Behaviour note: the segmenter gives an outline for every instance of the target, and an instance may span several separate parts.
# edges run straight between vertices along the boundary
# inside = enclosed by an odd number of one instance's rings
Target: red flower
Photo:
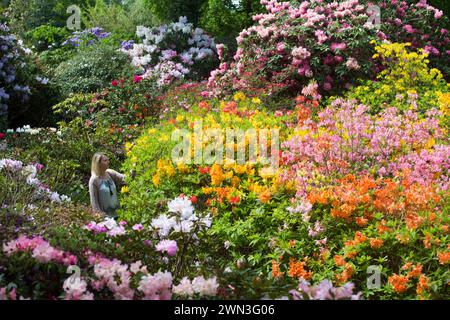
[[[141,82],[143,78],[141,77],[143,76],[136,76],[138,75],[134,76],[133,82],[136,83],[137,83]]]
[[[118,85],[118,81],[117,80],[113,80],[111,83],[112,86],[115,87]]]
[[[241,199],[239,196],[234,196],[236,197],[231,197],[229,198],[229,202],[232,204],[236,204],[240,203]]]
[[[199,167],[198,169],[201,174],[205,174],[209,173],[210,169],[209,167]]]
[[[6,134],[2,133],[0,133],[0,140],[4,139],[6,136]]]
[[[194,204],[196,204],[198,200],[198,199],[194,194],[192,197],[191,195],[190,201]]]

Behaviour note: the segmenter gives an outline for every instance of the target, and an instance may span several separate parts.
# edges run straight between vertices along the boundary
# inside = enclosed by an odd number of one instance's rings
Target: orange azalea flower
[[[218,164],[214,164],[211,168],[210,172],[211,178],[211,183],[213,186],[217,186],[221,184],[225,178],[222,169]]]
[[[407,275],[408,278],[417,278],[421,275],[422,271],[422,266],[421,264],[417,264]]]
[[[380,248],[383,244],[383,240],[375,238],[371,238],[370,241],[370,246],[375,249]]]
[[[238,177],[234,176],[231,181],[232,186],[236,188],[240,185],[240,181],[241,181]]]
[[[438,253],[438,255],[439,263],[443,265],[446,264],[450,263],[450,251],[448,252],[444,252]]]
[[[352,252],[347,252],[345,255],[345,257],[349,259],[353,259],[357,254],[359,252],[355,251],[350,251]]]
[[[199,108],[202,109],[206,109],[208,112],[211,108],[211,107],[208,102],[205,101],[201,101],[199,104]]]
[[[407,214],[405,220],[407,228],[412,229],[416,229],[419,227],[423,220],[424,219],[419,216],[414,214]]]
[[[400,276],[396,274],[391,275],[388,280],[389,282],[393,287],[395,292],[400,293],[402,293],[406,291],[407,289],[407,285],[409,280],[408,278],[404,276]]]
[[[343,257],[339,255],[335,255],[334,258],[334,260],[337,266],[343,266],[347,263],[346,262]]]
[[[230,101],[225,103],[224,104],[222,107],[222,112],[227,113],[236,113],[237,111],[237,103],[234,101]]]
[[[356,224],[361,227],[365,226],[366,224],[367,226],[368,221],[369,220],[363,217],[356,217],[355,220]]]
[[[312,272],[310,271],[305,270],[305,264],[307,263],[300,261],[295,261],[292,257],[290,260],[289,267],[289,271],[288,273],[290,277],[295,278],[302,278],[306,280],[310,280],[312,276]]]
[[[354,269],[352,265],[348,263],[346,263],[345,266],[345,270],[340,274],[336,276],[337,281],[340,283],[344,283],[346,282],[350,279],[354,272]]]
[[[428,280],[426,276],[421,274],[416,288],[416,292],[419,296],[420,295],[428,288]]]
[[[284,274],[280,271],[280,267],[279,263],[274,260],[272,262],[272,275],[274,278],[278,278],[282,276]]]
[[[449,229],[449,226],[447,225],[442,225],[441,229],[446,233],[448,233]]]
[[[272,195],[269,189],[264,190],[258,197],[259,199],[262,203],[267,203],[271,200],[272,196]]]
[[[413,263],[409,262],[407,263],[405,263],[402,267],[401,269],[404,270],[409,270],[413,265]]]
[[[424,246],[426,249],[430,249],[432,247],[431,238],[431,237],[428,233],[425,237],[425,239],[423,241]]]

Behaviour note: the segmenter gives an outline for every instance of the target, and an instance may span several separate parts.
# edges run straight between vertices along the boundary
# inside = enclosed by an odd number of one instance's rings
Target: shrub
[[[44,99],[50,100],[42,97],[50,93],[51,89],[48,85],[48,80],[32,62],[33,54],[31,50],[23,46],[23,42],[15,36],[10,33],[8,26],[0,24],[0,50],[1,54],[0,63],[0,131],[5,131],[8,119],[10,123],[18,122],[21,117],[31,109],[33,109],[33,114],[29,117],[31,121],[46,115],[46,103]]]
[[[43,51],[51,49],[54,47],[61,45],[64,40],[68,37],[69,34],[66,28],[60,28],[48,25],[42,25],[28,32],[27,33],[26,37],[30,39],[30,43],[36,51]]]
[[[442,12],[434,8],[420,3],[410,7],[404,2],[381,3],[384,19],[378,32],[371,22],[366,11],[367,5],[356,0],[330,3],[312,0],[304,2],[298,5],[294,2],[263,1],[270,13],[257,15],[253,18],[258,24],[242,31],[237,40],[239,48],[230,65],[224,58],[219,69],[211,72],[210,83],[217,95],[233,89],[251,90],[255,88],[269,86],[285,92],[297,93],[313,80],[317,82],[322,95],[336,93],[354,83],[356,79],[369,77],[378,72],[378,68],[371,60],[372,52],[368,43],[376,38],[389,39],[399,42],[410,41],[415,49],[422,47],[429,53],[433,65],[441,66],[443,73],[447,75],[445,61],[448,55],[447,49],[449,41],[446,29],[442,28]]]
[[[110,32],[133,36],[137,26],[142,25],[149,27],[156,26],[158,22],[157,18],[152,13],[150,9],[144,4],[145,0],[134,0],[126,4],[120,5],[116,3],[111,3],[107,4],[104,0],[96,0],[94,5],[89,5],[86,9],[86,19],[85,23],[88,28],[101,27]]]
[[[174,81],[180,79],[196,80],[204,78],[215,66],[216,58],[214,40],[204,33],[202,29],[194,28],[192,24],[187,22],[186,17],[181,17],[178,22],[152,29],[139,26],[136,34],[144,39],[142,44],[135,44],[129,49],[123,49],[132,59],[132,65],[143,68],[144,78],[151,77],[155,78],[157,82],[160,86],[170,84]]]
[[[449,86],[438,69],[430,69],[429,66],[428,54],[421,50],[417,52],[409,50],[411,44],[381,44],[375,48],[376,53],[373,57],[380,61],[385,69],[378,74],[377,81],[366,81],[361,85],[351,89],[346,95],[349,98],[356,99],[365,105],[371,106],[371,113],[377,113],[387,107],[396,107],[402,111],[412,110],[419,111],[422,115],[428,110],[434,108],[439,109],[441,105],[439,98],[441,95],[449,92]]]
[[[134,70],[129,66],[127,57],[122,53],[118,52],[116,48],[105,44],[100,44],[95,46],[89,47],[79,52],[71,59],[59,65],[55,72],[55,79],[56,83],[60,89],[63,96],[66,97],[73,93],[85,93],[97,91],[106,86],[114,79],[132,75]]]

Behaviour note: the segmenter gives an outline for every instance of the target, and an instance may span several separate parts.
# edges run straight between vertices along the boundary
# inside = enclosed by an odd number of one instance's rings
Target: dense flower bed
[[[292,111],[255,111],[255,106],[262,110],[261,100],[238,93],[230,100],[205,99],[156,128],[150,129],[133,144],[127,144],[128,159],[125,168],[136,170],[138,178],[130,182],[124,201],[127,207],[124,216],[137,222],[148,223],[153,219],[152,209],[156,209],[169,198],[182,194],[188,195],[201,211],[211,213],[213,217],[211,228],[204,235],[210,249],[205,254],[211,257],[205,264],[214,269],[230,269],[242,275],[239,285],[228,278],[239,294],[252,297],[263,292],[271,297],[283,295],[279,289],[285,285],[293,289],[298,278],[316,283],[328,279],[338,286],[351,280],[366,298],[444,298],[447,285],[445,266],[448,262],[448,215],[450,152],[441,99],[421,108],[410,107],[412,101],[396,99],[395,103],[378,111],[356,101],[334,98],[320,111],[318,101],[300,95],[296,100],[297,107]],[[235,162],[184,164],[171,163],[171,151],[175,144],[170,135],[175,128],[193,130],[200,119],[204,128],[234,128],[249,129],[280,128],[281,151],[279,167],[274,169],[260,163],[241,165]],[[433,75],[420,94],[427,97],[448,89],[424,64],[424,75]],[[374,266],[381,270],[383,284],[376,291],[366,287],[367,270]],[[380,54],[389,56],[389,51],[404,47],[393,44],[379,47]],[[388,81],[398,67],[390,65],[381,76]],[[428,77],[412,78],[412,87],[418,87]],[[404,60],[406,65],[413,64],[419,56]],[[191,145],[192,154],[198,137],[194,135]],[[245,139],[235,145],[249,145]],[[211,140],[199,140],[206,147]]]

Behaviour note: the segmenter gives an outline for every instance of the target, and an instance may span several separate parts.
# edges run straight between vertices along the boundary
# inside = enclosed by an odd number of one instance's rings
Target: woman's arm
[[[122,174],[116,171],[111,169],[107,169],[107,173],[110,175],[113,180],[115,184],[120,185],[124,185],[125,183],[125,175]]]
[[[98,189],[96,185],[95,184],[95,179],[93,178],[91,178],[89,182],[89,187],[90,199],[91,205],[93,210],[97,212],[103,212],[100,208],[99,202],[98,197],[99,199],[98,193]]]

